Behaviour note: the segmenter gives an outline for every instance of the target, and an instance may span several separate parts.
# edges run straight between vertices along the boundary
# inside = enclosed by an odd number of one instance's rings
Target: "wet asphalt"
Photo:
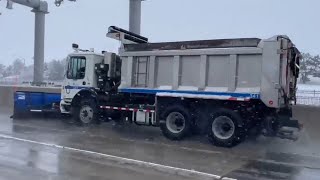
[[[294,141],[263,137],[249,138],[243,143],[233,148],[229,149],[212,146],[205,137],[197,136],[190,137],[183,141],[177,142],[165,139],[158,128],[129,125],[115,125],[111,122],[85,127],[80,127],[66,119],[43,116],[38,115],[31,118],[25,118],[14,120],[10,118],[11,110],[4,108],[0,108],[0,179],[16,180],[21,179],[103,179],[129,179],[133,180],[150,179],[156,180],[165,179],[204,179],[204,177],[196,174],[179,173],[153,166],[139,165],[108,158],[107,155],[134,160],[187,170],[191,170],[216,175],[221,179],[225,177],[242,180],[260,179],[264,180],[279,179],[300,180],[304,179],[311,180],[320,179],[320,108],[314,108],[299,106],[294,109],[294,116],[304,124],[304,128],[299,134],[299,139]],[[73,150],[61,148],[62,146],[77,149]],[[52,146],[52,144],[59,145],[59,147]],[[5,136],[13,138],[2,138]]]

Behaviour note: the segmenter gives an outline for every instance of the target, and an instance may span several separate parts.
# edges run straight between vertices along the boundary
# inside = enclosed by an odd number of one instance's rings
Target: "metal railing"
[[[297,104],[307,105],[320,106],[320,91],[315,90],[311,91],[313,90],[298,90],[297,93]]]

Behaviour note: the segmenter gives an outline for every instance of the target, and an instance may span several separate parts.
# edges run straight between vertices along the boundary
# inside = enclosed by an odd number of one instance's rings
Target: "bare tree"
[[[320,57],[318,56],[312,56],[312,55],[308,53],[304,53],[300,63],[300,68],[301,80],[305,85],[305,83],[310,81],[310,76],[314,76],[317,77],[319,72],[319,67],[318,67],[320,64]]]
[[[0,64],[0,78],[3,77],[4,77],[5,73],[6,66],[2,64]]]
[[[23,70],[25,67],[25,65],[22,59],[17,59],[13,62],[12,66],[13,74],[16,75],[20,75]]]
[[[48,63],[48,79],[52,81],[56,81],[63,80],[64,76],[64,65],[63,60],[52,60],[52,61]]]

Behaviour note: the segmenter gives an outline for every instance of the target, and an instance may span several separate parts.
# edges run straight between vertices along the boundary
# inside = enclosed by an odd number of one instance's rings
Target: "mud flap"
[[[289,116],[285,116],[281,115],[283,116],[279,116],[279,124],[280,126],[278,131],[276,135],[278,137],[284,139],[294,140],[294,141],[298,139],[298,136],[294,133],[298,130],[299,132],[302,128],[303,127],[302,124],[300,124],[298,120],[291,119]]]
[[[280,116],[279,118],[280,126],[283,127],[296,128],[300,130],[302,129],[302,124],[300,124],[298,120],[290,119],[292,118]]]
[[[300,124],[298,120],[295,120],[290,117],[290,114],[282,114],[275,117],[276,116],[269,116],[265,118],[264,122],[264,126],[263,135],[271,137],[278,137],[282,139],[297,140],[298,138],[296,134],[298,134],[296,132],[300,131],[302,128],[302,124]]]

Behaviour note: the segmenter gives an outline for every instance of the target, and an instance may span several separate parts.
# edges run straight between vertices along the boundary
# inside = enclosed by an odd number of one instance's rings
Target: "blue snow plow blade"
[[[59,106],[61,98],[61,94],[59,93],[50,93],[36,92],[32,92],[16,91],[14,95],[14,117],[19,115],[26,114],[33,112],[42,112],[44,113],[53,112],[57,113],[61,111],[60,110]]]

